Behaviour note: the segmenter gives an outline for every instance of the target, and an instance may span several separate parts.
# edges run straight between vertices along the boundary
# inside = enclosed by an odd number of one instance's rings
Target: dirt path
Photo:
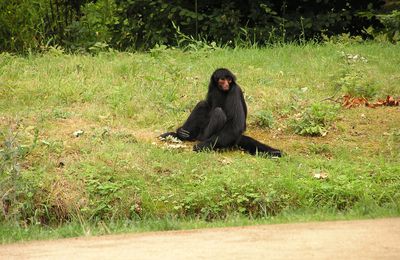
[[[36,258],[45,259],[272,259],[281,258],[290,259],[400,259],[400,218],[374,220],[326,222],[310,223],[269,225],[245,227],[147,233],[96,237],[33,242],[7,245],[0,246],[0,259],[32,259]]]

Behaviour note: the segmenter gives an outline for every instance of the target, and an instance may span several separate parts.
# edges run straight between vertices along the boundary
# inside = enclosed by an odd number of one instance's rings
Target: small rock
[[[58,164],[58,168],[63,168],[65,165],[66,164],[62,161],[61,160]]]
[[[325,172],[320,171],[316,171],[315,173],[314,171],[313,177],[316,179],[323,180],[328,178],[328,174]]]
[[[82,130],[78,130],[74,132],[73,135],[74,137],[78,137],[84,134],[84,131]]]

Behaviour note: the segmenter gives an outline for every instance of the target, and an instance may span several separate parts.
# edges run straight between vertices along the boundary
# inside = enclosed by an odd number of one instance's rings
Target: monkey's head
[[[234,74],[230,71],[228,69],[222,68],[218,68],[220,69],[215,70],[212,75],[210,80],[210,84],[209,86],[210,88],[215,87],[224,92],[228,92],[236,83],[236,78]]]

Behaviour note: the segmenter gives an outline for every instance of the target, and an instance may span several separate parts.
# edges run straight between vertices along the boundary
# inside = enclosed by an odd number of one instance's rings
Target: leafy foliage
[[[9,1],[0,1],[0,50],[6,50],[14,52],[24,50],[34,49],[46,43],[46,39],[44,33],[46,24],[43,18],[46,13],[47,7],[48,9],[47,1],[41,0],[36,0],[32,1],[28,0],[13,0]]]
[[[274,116],[273,116],[272,112],[264,110],[263,110],[256,112],[256,122],[258,126],[265,128],[272,128],[275,122]]]
[[[118,24],[118,19],[115,15],[117,7],[114,0],[100,0],[95,3],[89,3],[82,7],[82,16],[79,20],[75,21],[68,25],[67,30],[70,36],[65,42],[66,47],[72,50],[88,50],[95,52],[98,50],[104,50],[108,45],[112,39],[112,35],[110,29],[116,24]]]
[[[384,26],[385,28],[383,32],[391,42],[396,42],[400,41],[400,11],[398,10],[393,10],[391,13],[387,14],[377,15],[378,18]]]
[[[20,202],[29,197],[28,201],[33,195],[32,191],[36,189],[34,183],[30,185],[27,184],[21,173],[21,163],[28,154],[36,147],[38,139],[38,130],[35,129],[34,137],[31,145],[23,145],[19,144],[17,136],[18,132],[9,128],[8,130],[0,131],[0,192],[1,198],[0,204],[3,210],[3,214],[6,218],[15,220],[19,218],[23,218],[32,214],[27,213],[30,203],[26,203]]]
[[[333,122],[337,115],[338,107],[322,103],[315,103],[309,107],[304,110],[304,112],[300,113],[297,118],[293,120],[292,124],[295,132],[300,135],[319,136],[324,136],[327,134],[329,125]]]
[[[385,27],[391,41],[398,39],[398,12],[394,11],[391,15],[373,16],[360,15],[361,11],[371,13],[381,8],[383,1],[360,1],[356,0],[338,1],[303,0],[289,1],[266,0],[248,1],[200,1],[178,0],[173,4],[165,0],[148,1],[144,0],[81,0],[69,1],[61,0],[49,1],[45,0],[21,1],[12,0],[0,2],[0,39],[0,50],[12,51],[16,52],[58,45],[73,51],[89,50],[92,46],[102,44],[115,49],[127,50],[132,49],[149,49],[157,45],[176,45],[179,40],[177,29],[183,34],[195,40],[231,46],[250,46],[319,39],[322,31],[328,37],[346,32],[352,35],[367,35],[363,28],[374,27]]]
[[[279,192],[272,184],[266,185],[265,183],[245,182],[238,182],[238,180],[229,178],[224,183],[220,183],[220,180],[211,180],[200,187],[200,189],[193,190],[188,192],[181,201],[177,201],[174,209],[182,215],[189,216],[200,217],[209,220],[226,218],[230,214],[237,213],[253,217],[258,217],[271,215],[275,215],[282,211],[291,201],[290,196],[283,191]],[[259,187],[264,187],[261,191]]]
[[[377,89],[374,83],[369,80],[365,75],[365,73],[362,73],[358,70],[353,70],[346,72],[344,76],[339,79],[336,83],[343,92],[351,96],[360,97],[371,98],[375,96],[377,92]]]

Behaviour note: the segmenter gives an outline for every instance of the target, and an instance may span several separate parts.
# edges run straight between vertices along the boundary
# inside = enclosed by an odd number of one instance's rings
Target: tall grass
[[[325,137],[303,137],[295,134],[290,122],[314,104],[337,93],[337,98],[348,90],[349,80],[344,72],[355,70],[363,75],[362,81],[374,86],[373,98],[400,95],[400,53],[398,45],[363,43],[362,44],[286,45],[280,47],[244,49],[210,48],[184,52],[174,49],[159,48],[147,53],[101,52],[94,56],[66,54],[59,49],[26,57],[0,53],[0,142],[1,166],[0,187],[1,205],[4,210],[7,201],[9,209],[0,216],[2,242],[35,237],[36,230],[41,230],[36,237],[53,237],[113,232],[120,230],[147,230],[207,226],[203,223],[247,224],[278,219],[282,221],[352,217],[356,218],[399,215],[400,161],[398,130],[400,126],[397,108],[334,110],[337,115],[326,129]],[[191,142],[183,148],[175,149],[157,140],[158,134],[177,127],[187,116],[193,106],[205,95],[210,74],[218,67],[227,67],[237,75],[249,108],[248,134],[285,151],[287,156],[279,160],[255,157],[236,151],[201,153],[191,153]],[[6,148],[9,128],[16,137],[14,147],[17,151],[29,148],[29,152],[10,159]],[[16,189],[10,178],[12,163],[20,165]],[[258,111],[268,111],[273,124],[261,124]],[[368,61],[349,62],[344,54],[359,54]],[[11,238],[5,238],[8,230],[18,226]],[[9,197],[6,192],[12,188],[17,196]],[[58,226],[55,236],[45,233]],[[78,137],[73,135],[78,129],[84,133]],[[27,228],[29,236],[21,235]]]

